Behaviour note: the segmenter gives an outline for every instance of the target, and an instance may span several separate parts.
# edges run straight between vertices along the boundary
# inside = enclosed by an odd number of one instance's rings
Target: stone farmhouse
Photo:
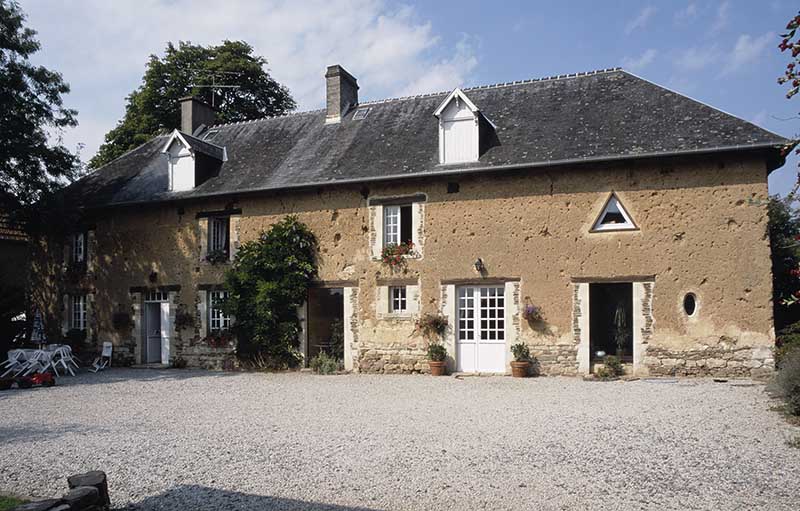
[[[483,86],[404,98],[360,102],[357,80],[337,64],[328,68],[326,109],[230,124],[215,124],[213,109],[193,97],[181,101],[181,129],[155,138],[81,179],[67,190],[68,201],[80,207],[81,220],[65,243],[50,243],[37,264],[51,325],[60,330],[83,329],[94,342],[113,341],[117,355],[142,364],[166,364],[178,355],[194,366],[220,367],[234,348],[209,345],[210,333],[228,328],[231,320],[215,305],[224,296],[223,275],[240,246],[288,214],[296,214],[319,238],[319,278],[301,312],[303,331],[300,349],[308,361],[331,336],[332,325],[344,325],[345,368],[362,372],[426,372],[425,341],[414,334],[414,319],[425,312],[441,312],[450,321],[445,340],[450,371],[506,373],[511,359],[510,345],[528,342],[543,374],[587,374],[603,354],[619,354],[635,374],[759,376],[773,369],[770,248],[767,233],[768,174],[784,163],[781,151],[787,140],[736,117],[618,69]],[[380,260],[385,245],[413,242],[402,269],[391,268]],[[115,323],[127,313],[133,322],[126,327]],[[543,317],[528,319],[534,307]]]

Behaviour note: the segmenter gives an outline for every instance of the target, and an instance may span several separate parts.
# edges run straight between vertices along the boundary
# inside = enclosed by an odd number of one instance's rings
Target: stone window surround
[[[454,371],[457,354],[456,350],[457,308],[457,287],[463,285],[470,285],[503,286],[505,301],[505,319],[506,371],[510,371],[510,363],[513,359],[510,349],[520,337],[521,302],[520,298],[521,280],[517,277],[502,278],[460,279],[441,281],[440,292],[440,311],[448,320],[449,327],[444,337],[444,343],[447,353],[447,366],[449,371]]]
[[[420,306],[420,287],[418,279],[378,279],[376,283],[376,293],[375,298],[377,320],[387,320],[391,319],[400,320],[411,320],[419,314]],[[390,306],[390,289],[394,287],[406,287],[406,310],[402,312],[392,312]]]
[[[73,298],[76,295],[81,295],[85,297],[85,311],[84,318],[86,337],[87,340],[91,340],[94,329],[92,321],[94,314],[94,293],[89,291],[82,290],[71,293],[66,293],[62,295],[62,330],[64,334],[73,328],[72,310]]]
[[[632,283],[633,313],[633,375],[644,368],[643,361],[647,346],[652,337],[654,324],[652,305],[655,276],[630,276],[614,278],[598,278],[585,277],[572,279],[573,289],[573,311],[572,326],[573,338],[578,348],[577,357],[578,373],[583,374],[589,374],[591,369],[590,352],[589,283]]]
[[[389,196],[375,196],[368,199],[368,207],[370,227],[370,239],[371,252],[373,260],[380,260],[384,245],[383,223],[384,219],[384,206],[393,205],[412,205],[412,239],[414,254],[410,257],[416,259],[422,259],[424,246],[424,214],[427,195],[423,193],[414,193],[405,195]]]
[[[197,330],[201,338],[210,335],[210,330],[209,326],[210,318],[210,312],[209,305],[210,293],[216,291],[223,291],[225,287],[221,284],[199,284],[198,288],[196,304],[197,304],[197,315],[199,319],[199,327]],[[231,322],[234,320],[231,317]]]
[[[209,249],[209,218],[229,217],[229,261],[233,261],[240,246],[240,222],[242,214],[242,209],[227,209],[225,210],[197,212],[196,218],[198,222],[199,234],[199,249],[198,258],[201,265],[212,265],[206,259]]]

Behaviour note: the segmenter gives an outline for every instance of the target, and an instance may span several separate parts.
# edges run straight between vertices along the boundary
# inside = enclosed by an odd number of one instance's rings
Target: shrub
[[[446,348],[442,344],[435,342],[433,342],[428,345],[427,352],[427,356],[430,361],[439,362],[445,361],[447,354]]]
[[[222,305],[223,310],[237,318],[231,330],[237,339],[237,353],[246,360],[257,354],[268,360],[271,365],[295,367],[300,360],[298,353],[300,324],[296,310],[306,301],[308,288],[317,274],[316,263],[317,243],[314,234],[294,216],[288,216],[257,238],[241,246],[231,267],[225,274],[225,287],[229,293],[228,298]]]
[[[775,358],[776,365],[780,368],[781,361],[789,351],[796,348],[800,348],[800,322],[795,322],[778,332],[776,341]]]
[[[514,357],[516,362],[529,361],[530,359],[530,351],[528,345],[524,343],[518,343],[511,346],[511,351]]]
[[[426,313],[417,320],[415,327],[415,332],[420,334],[430,342],[433,343],[437,343],[446,333],[448,326],[448,322],[446,317],[437,313]]]
[[[800,415],[800,347],[795,347],[784,354],[780,367],[775,377],[775,386],[781,396],[786,402],[788,412],[795,415]]]
[[[333,374],[340,370],[340,363],[337,359],[323,351],[310,360],[309,364],[311,369],[318,374]]]
[[[609,379],[616,378],[624,374],[624,368],[619,358],[613,355],[609,355],[603,358],[603,366],[594,371],[596,376],[601,379]]]

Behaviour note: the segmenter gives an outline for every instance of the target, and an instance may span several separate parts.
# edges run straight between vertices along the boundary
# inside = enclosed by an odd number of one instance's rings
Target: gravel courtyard
[[[697,379],[661,384],[649,381],[592,383],[570,378],[513,379],[504,377],[468,378],[409,376],[208,373],[197,371],[116,369],[64,379],[56,389],[0,392],[0,492],[41,496],[61,495],[67,475],[93,469],[106,470],[114,507],[142,509],[292,509],[328,511],[410,509],[796,509],[800,498],[800,450],[788,447],[785,440],[800,433],[769,408],[772,404],[761,385],[732,385]]]

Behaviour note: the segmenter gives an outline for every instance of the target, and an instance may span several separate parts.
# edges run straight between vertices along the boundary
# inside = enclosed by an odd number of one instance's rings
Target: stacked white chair
[[[48,365],[48,368],[52,368],[56,376],[60,376],[58,369],[59,365],[67,372],[68,372],[74,377],[75,375],[73,367],[77,369],[78,365],[71,353],[71,348],[68,346],[61,346],[56,348]]]
[[[21,369],[17,372],[15,376],[21,373],[24,377],[36,372],[45,372],[50,363],[50,358],[44,350],[36,350],[27,360]]]
[[[97,373],[99,371],[103,370],[111,365],[111,360],[112,356],[113,346],[111,342],[104,342],[103,345],[101,355],[100,357],[96,358],[90,371]]]
[[[4,377],[12,373],[16,373],[23,367],[25,363],[24,356],[24,352],[17,350],[11,350],[8,354],[8,359],[3,362],[0,366],[0,370],[5,368],[5,372],[0,377]]]

